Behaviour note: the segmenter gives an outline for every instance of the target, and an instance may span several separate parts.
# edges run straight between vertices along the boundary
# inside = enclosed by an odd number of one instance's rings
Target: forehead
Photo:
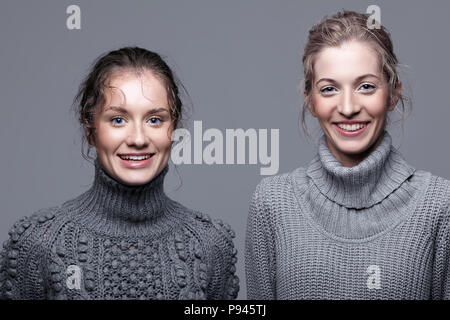
[[[167,92],[163,82],[150,71],[145,70],[138,73],[133,71],[126,71],[116,72],[111,75],[106,83],[105,92],[105,105],[120,105],[124,106],[129,105],[151,105],[156,104],[160,107],[168,107]]]
[[[327,47],[321,50],[317,55],[314,62],[314,67],[315,79],[326,78],[330,78],[343,81],[350,81],[364,74],[372,73],[376,75],[380,74],[380,67],[379,58],[377,54],[368,43],[353,41],[351,42],[347,42],[338,47]]]

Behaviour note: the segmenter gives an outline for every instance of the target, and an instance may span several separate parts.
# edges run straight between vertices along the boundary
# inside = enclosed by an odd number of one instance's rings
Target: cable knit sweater
[[[416,170],[405,162],[391,143],[391,136],[386,132],[379,146],[358,165],[350,168],[342,166],[330,151],[324,137],[320,140],[318,154],[306,168],[299,168],[290,173],[263,179],[256,189],[251,202],[246,235],[246,272],[249,299],[450,299],[450,182],[427,172]]]
[[[231,241],[235,234],[226,223],[219,221],[212,221],[207,215],[188,209],[167,197],[163,190],[164,177],[168,170],[168,166],[149,183],[139,186],[127,186],[110,177],[96,159],[95,164],[95,177],[93,185],[87,192],[57,207],[40,210],[29,218],[24,218],[17,222],[9,233],[10,237],[4,244],[0,262],[0,297],[10,299],[233,299],[237,296],[239,279],[235,275],[236,252]]]

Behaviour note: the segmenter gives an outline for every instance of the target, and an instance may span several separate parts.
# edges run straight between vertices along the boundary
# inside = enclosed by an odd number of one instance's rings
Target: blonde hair
[[[310,29],[307,43],[304,49],[303,59],[304,83],[304,91],[305,97],[302,109],[302,126],[306,134],[308,135],[305,119],[306,115],[306,109],[312,105],[311,93],[314,80],[314,60],[317,54],[326,47],[338,47],[343,43],[355,40],[369,44],[378,55],[380,67],[387,82],[389,90],[387,105],[391,104],[396,93],[396,89],[400,82],[397,70],[398,65],[398,61],[393,49],[392,41],[389,32],[381,25],[377,28],[371,29],[367,27],[367,22],[370,15],[344,10],[330,17],[326,16],[317,24]],[[405,101],[410,100],[405,96],[400,94],[398,97],[401,103],[402,113],[402,119],[404,119],[405,109]]]

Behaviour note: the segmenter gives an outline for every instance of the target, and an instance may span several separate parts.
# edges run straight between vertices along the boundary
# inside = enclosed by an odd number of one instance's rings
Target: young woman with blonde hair
[[[450,181],[410,166],[394,147],[386,126],[388,113],[396,107],[399,101],[404,106],[401,83],[397,74],[398,63],[389,34],[384,27],[372,30],[367,27],[368,15],[345,11],[324,19],[310,30],[303,57],[304,77],[304,112],[310,112],[318,121],[323,132],[316,157],[306,166],[289,173],[263,179],[253,196],[248,219],[246,243],[246,269],[248,297],[253,299],[450,299]]]

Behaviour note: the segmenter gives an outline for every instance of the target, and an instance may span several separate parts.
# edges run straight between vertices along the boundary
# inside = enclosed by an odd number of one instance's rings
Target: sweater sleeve
[[[435,242],[435,249],[433,273],[432,294],[432,300],[450,300],[450,207],[447,207],[446,213],[439,227]]]
[[[219,220],[212,221],[213,229],[213,235],[211,243],[212,247],[212,271],[210,275],[210,281],[207,288],[207,299],[212,300],[227,300],[236,299],[239,291],[239,278],[235,275],[236,269],[235,265],[237,261],[237,251],[235,248],[232,240],[236,235],[229,225]]]
[[[9,232],[9,239],[3,244],[3,248],[0,254],[0,299],[22,300],[25,299],[44,299],[44,292],[42,276],[42,259],[44,256],[38,241],[32,237],[35,236],[33,222],[25,218],[16,223]]]
[[[275,267],[275,246],[273,234],[270,222],[271,220],[265,207],[263,201],[263,181],[257,187],[253,195],[250,206],[249,211],[246,234],[245,253],[245,265],[247,284],[247,293],[248,299],[257,300],[269,300],[276,299]]]

